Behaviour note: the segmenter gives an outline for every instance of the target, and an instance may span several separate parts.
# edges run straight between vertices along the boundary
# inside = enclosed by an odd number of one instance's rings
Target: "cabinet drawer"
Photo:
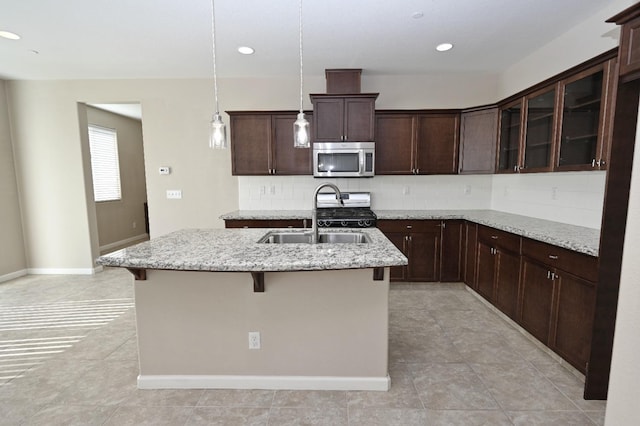
[[[438,220],[377,220],[377,227],[383,232],[432,232],[439,229],[442,222]]]
[[[565,271],[593,282],[597,281],[598,265],[598,258],[569,250],[534,240],[524,238],[522,245],[522,254],[545,264]]]
[[[484,226],[478,226],[478,239],[484,241],[490,246],[497,247],[516,253],[520,253],[520,249],[521,237],[517,235],[507,232]]]

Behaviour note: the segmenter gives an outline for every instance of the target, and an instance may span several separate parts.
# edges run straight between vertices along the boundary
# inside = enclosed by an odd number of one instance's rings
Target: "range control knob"
[[[365,222],[364,220],[358,220],[358,226],[360,227],[364,227],[365,225],[366,227]]]
[[[348,226],[348,222],[346,221],[341,221],[341,226],[346,227]]]
[[[326,225],[326,221],[320,220],[318,220],[317,223],[318,227],[325,227]]]
[[[370,227],[371,225],[371,221],[369,220],[364,220],[364,226],[366,227]]]

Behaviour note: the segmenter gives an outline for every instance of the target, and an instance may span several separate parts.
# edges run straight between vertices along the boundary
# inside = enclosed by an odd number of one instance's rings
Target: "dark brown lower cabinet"
[[[255,220],[246,220],[225,220],[225,228],[304,228],[310,226],[310,220],[304,219],[287,219],[265,220],[253,219]]]
[[[522,263],[522,284],[521,311],[519,321],[522,326],[531,334],[544,343],[548,343],[550,333],[553,296],[555,283],[548,267],[532,260],[524,256]]]
[[[596,286],[594,282],[586,280],[566,272],[557,270],[557,291],[556,300],[557,306],[553,330],[549,346],[582,372],[584,372],[589,359],[596,292]]]
[[[449,220],[442,221],[441,232],[441,245],[440,268],[440,282],[458,282],[462,280],[463,270],[462,258],[463,234],[463,228],[464,222],[460,220]]]
[[[463,226],[463,240],[462,244],[463,260],[463,281],[473,289],[477,289],[476,280],[476,269],[477,235],[477,230],[478,226],[475,224],[470,222],[465,222]]]
[[[377,226],[405,255],[410,263],[405,266],[391,268],[390,281],[407,281],[430,282],[440,280],[441,227],[441,221],[423,220],[378,220]]]
[[[515,235],[483,226],[478,226],[475,277],[475,290],[510,317],[515,319],[516,315],[520,277],[520,237]]]
[[[581,254],[535,241],[524,239],[523,244],[522,278],[522,293],[520,297],[521,311],[519,321],[524,328],[552,349],[580,371],[584,373],[589,359],[596,295],[596,285],[598,262],[597,258]]]

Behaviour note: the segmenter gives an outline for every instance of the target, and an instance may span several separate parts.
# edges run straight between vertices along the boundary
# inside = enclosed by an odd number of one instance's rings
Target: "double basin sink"
[[[287,243],[310,244],[312,241],[312,234],[308,232],[282,232],[274,231],[268,233],[261,238],[257,243],[278,244],[289,244]],[[327,233],[320,233],[318,236],[318,244],[333,244],[340,243],[353,244],[370,243],[369,236],[361,232],[331,232]]]

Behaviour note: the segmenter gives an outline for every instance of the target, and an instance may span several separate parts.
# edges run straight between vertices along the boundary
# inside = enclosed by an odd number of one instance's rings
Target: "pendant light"
[[[295,122],[294,123],[294,148],[310,148],[309,122],[305,118],[303,110],[303,53],[302,30],[302,0],[299,0],[299,45],[300,67],[300,109]]]
[[[209,144],[210,148],[223,149],[227,148],[226,127],[219,112],[218,101],[217,79],[216,66],[216,56],[215,33],[215,9],[214,0],[211,0],[211,32],[212,46],[213,68],[214,92],[215,108],[215,112],[210,123],[209,136]]]

